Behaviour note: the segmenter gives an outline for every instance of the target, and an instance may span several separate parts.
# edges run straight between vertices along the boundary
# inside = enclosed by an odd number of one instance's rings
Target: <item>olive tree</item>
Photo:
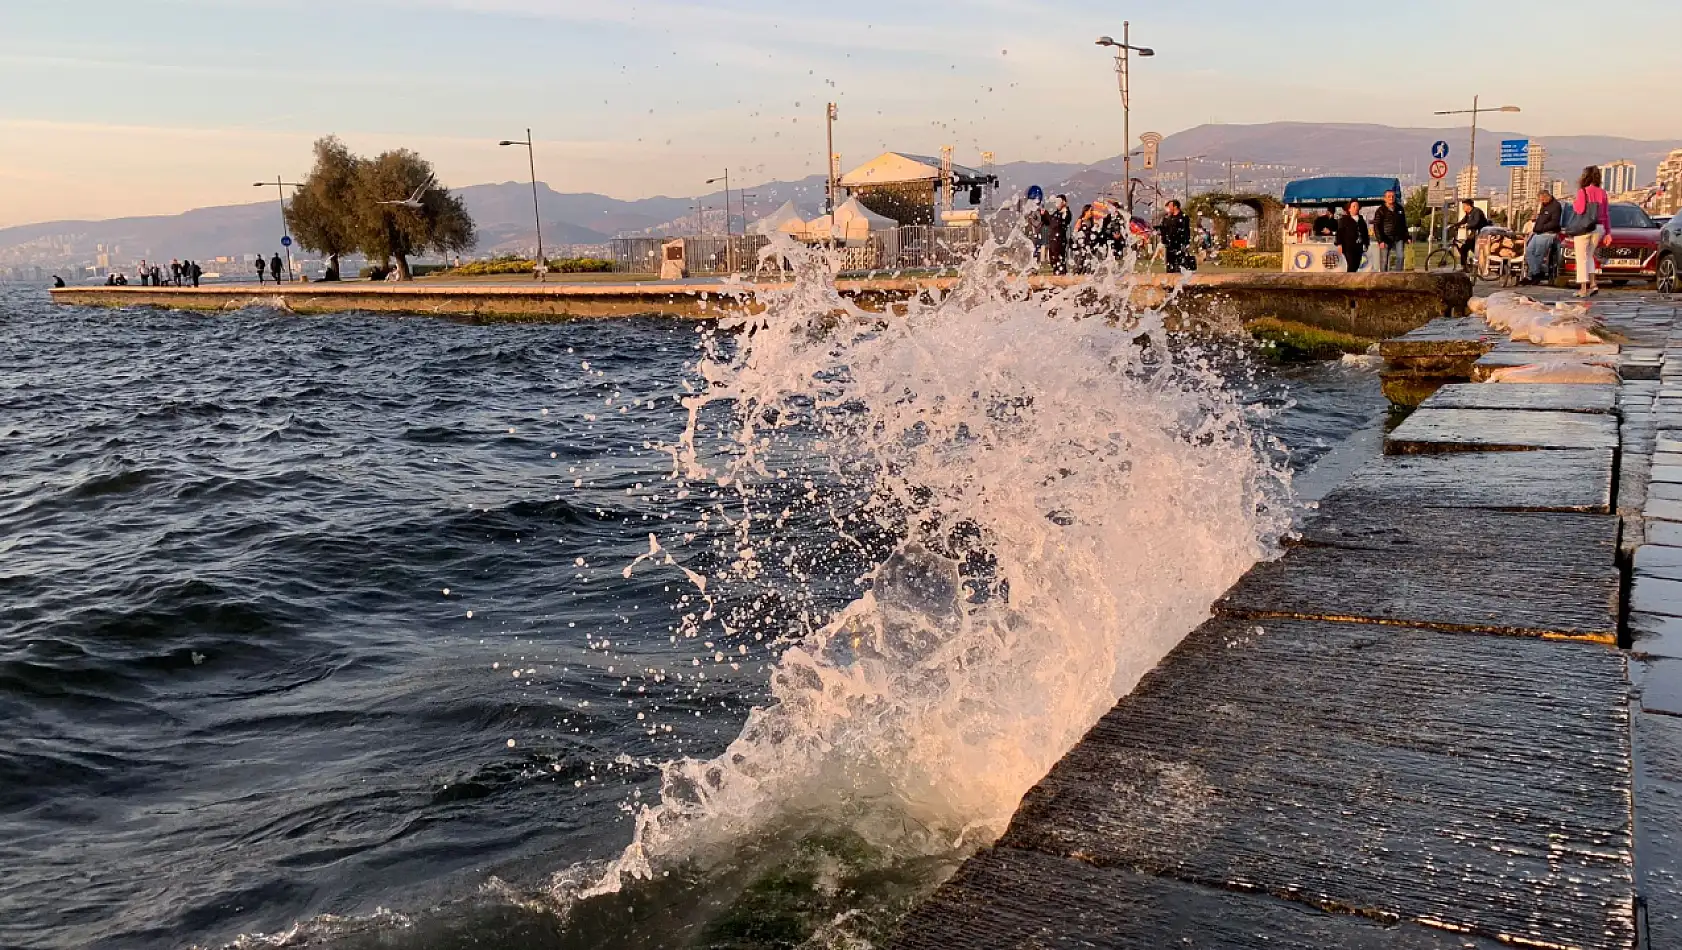
[[[468,250],[477,242],[476,228],[461,199],[438,184],[432,165],[413,151],[399,148],[360,163],[354,189],[354,227],[359,248],[369,257],[395,263],[400,280],[412,279],[408,258],[429,249],[444,253]]]
[[[328,280],[339,278],[341,257],[358,249],[355,203],[357,182],[364,160],[352,154],[336,136],[326,136],[314,144],[315,165],[294,196],[286,213],[287,225],[301,247],[324,254],[328,261]]]

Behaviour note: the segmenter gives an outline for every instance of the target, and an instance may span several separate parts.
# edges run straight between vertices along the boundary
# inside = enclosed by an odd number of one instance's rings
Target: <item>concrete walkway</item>
[[[1610,357],[1633,377],[1616,386],[1455,385],[1441,389],[1387,439],[1386,450],[1328,496],[1282,559],[1256,567],[1217,603],[1214,614],[1125,698],[1027,795],[1002,841],[976,856],[906,921],[893,947],[1315,948],[1682,947],[1682,437],[1682,334],[1675,302],[1634,295],[1596,302],[1596,309],[1631,342]]]

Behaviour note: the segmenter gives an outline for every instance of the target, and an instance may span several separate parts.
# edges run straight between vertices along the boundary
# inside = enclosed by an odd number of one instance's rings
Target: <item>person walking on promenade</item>
[[[1379,245],[1378,271],[1382,272],[1406,270],[1407,245],[1411,239],[1405,208],[1399,201],[1397,193],[1393,190],[1387,190],[1384,195],[1383,203],[1376,209],[1372,224],[1373,237]]]
[[[256,258],[255,266],[260,285],[265,282],[265,278],[266,260],[259,254]],[[275,281],[278,283],[278,274]]]
[[[172,285],[179,287],[181,282],[181,264],[179,259],[172,259],[170,266]]]
[[[1526,243],[1526,284],[1538,284],[1551,277],[1551,265],[1554,253],[1559,242],[1562,225],[1562,207],[1549,191],[1540,191],[1539,196],[1539,206],[1532,224],[1532,232]]]
[[[148,266],[145,260],[139,260],[136,266],[136,278],[143,287],[148,283]]]
[[[1571,223],[1564,233],[1572,237],[1578,287],[1577,297],[1589,297],[1599,292],[1596,250],[1611,241],[1609,199],[1602,187],[1602,174],[1598,166],[1587,166],[1580,175],[1578,190],[1573,200]]]
[[[1191,252],[1192,232],[1189,217],[1183,213],[1179,200],[1169,200],[1166,205],[1166,214],[1157,229],[1160,235],[1165,254],[1165,268],[1168,273],[1179,273],[1197,270],[1196,256]]]
[[[1347,265],[1347,273],[1359,272],[1365,252],[1372,242],[1366,219],[1361,215],[1361,205],[1359,201],[1351,201],[1347,208],[1347,214],[1338,221],[1336,244],[1344,255]]]
[[[1471,198],[1465,198],[1460,200],[1464,215],[1455,225],[1460,236],[1458,247],[1460,254],[1462,268],[1470,268],[1471,257],[1476,247],[1478,236],[1490,224],[1487,215],[1479,208]]]
[[[281,278],[283,262],[278,252],[274,254],[269,263],[270,269],[277,284],[281,283]]]
[[[1068,260],[1070,233],[1072,218],[1066,195],[1059,194],[1054,197],[1051,207],[1043,213],[1047,257],[1053,274],[1065,276],[1068,272]]]
[[[190,274],[192,281],[192,286],[198,289],[203,273],[202,268],[198,262],[189,262]]]

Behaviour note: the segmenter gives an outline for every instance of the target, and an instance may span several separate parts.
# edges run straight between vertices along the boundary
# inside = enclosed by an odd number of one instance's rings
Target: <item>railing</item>
[[[863,241],[837,242],[836,250],[841,256],[844,271],[886,271],[951,268],[968,260],[990,232],[987,224],[958,226],[905,226],[873,232]],[[687,272],[690,276],[721,276],[735,273],[750,274],[766,268],[759,262],[759,252],[769,244],[769,239],[760,235],[703,235],[683,237]],[[614,238],[609,247],[616,273],[658,273],[664,244],[677,238],[655,237]]]

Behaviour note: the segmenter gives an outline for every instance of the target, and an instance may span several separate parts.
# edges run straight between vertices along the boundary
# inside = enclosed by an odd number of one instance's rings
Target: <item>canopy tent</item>
[[[837,208],[834,215],[825,215],[813,220],[806,225],[806,235],[808,240],[818,241],[831,240],[849,243],[861,243],[868,240],[871,231],[895,227],[896,222],[889,218],[873,213],[856,198],[850,198]]]
[[[1289,183],[1285,189],[1283,203],[1289,206],[1340,206],[1352,201],[1374,202],[1382,200],[1385,191],[1395,191],[1399,198],[1404,196],[1398,179],[1393,177],[1331,176],[1300,180]]]
[[[803,237],[807,229],[807,224],[798,213],[791,199],[763,218],[755,222],[753,226],[756,233],[768,236],[777,233],[787,234],[798,239]]]
[[[905,153],[887,152],[843,175],[839,182],[840,187],[871,211],[901,224],[934,224],[938,190],[946,182],[941,159]],[[953,163],[950,167],[950,185],[955,191],[997,184],[996,177]]]

